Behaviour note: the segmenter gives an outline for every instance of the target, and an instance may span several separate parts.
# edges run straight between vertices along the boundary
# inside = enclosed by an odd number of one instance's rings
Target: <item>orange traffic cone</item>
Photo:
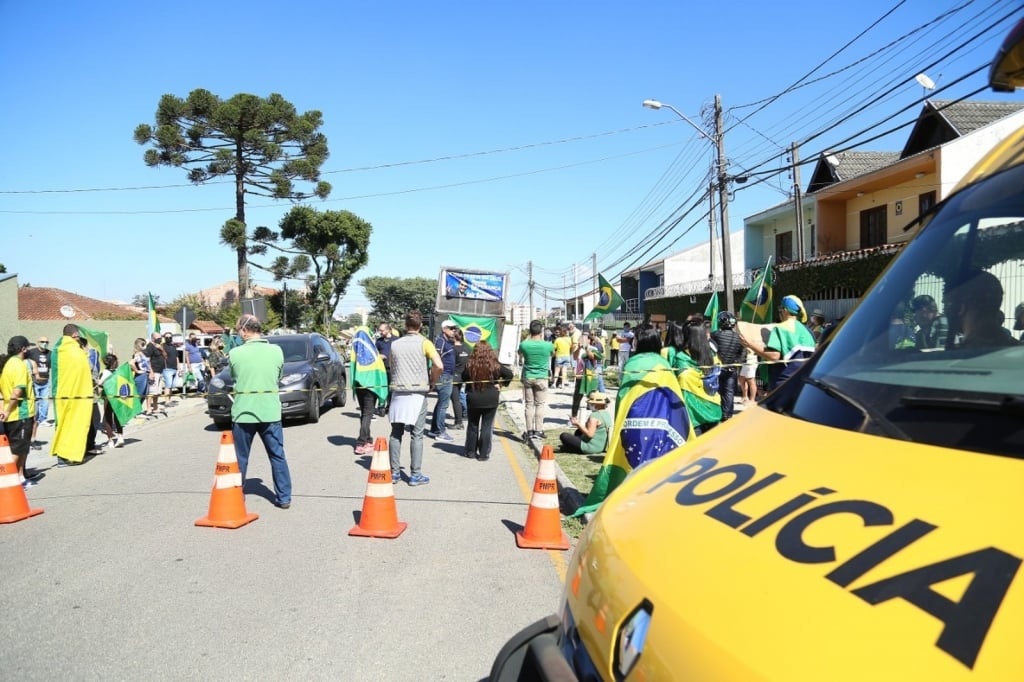
[[[43,513],[44,509],[30,509],[21,481],[21,476],[14,456],[10,449],[7,436],[0,434],[0,523],[13,523]]]
[[[365,495],[359,522],[349,530],[348,535],[353,536],[396,538],[407,528],[407,523],[398,521],[392,479],[387,440],[381,436],[375,439],[373,459],[371,463]]]
[[[226,431],[222,433],[208,515],[196,521],[195,526],[213,527],[233,529],[243,526],[259,518],[258,514],[246,512],[242,478],[235,453],[232,432]]]
[[[542,449],[537,476],[524,530],[516,532],[517,547],[526,548],[568,550],[570,545],[568,539],[561,526],[554,453],[550,445],[546,445]]]

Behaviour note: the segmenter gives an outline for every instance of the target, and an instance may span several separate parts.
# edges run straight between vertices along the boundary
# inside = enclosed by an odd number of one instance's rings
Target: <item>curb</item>
[[[564,474],[556,460],[555,467],[556,478],[559,488],[559,505],[566,517],[571,514],[584,504],[585,498],[575,487],[574,483]],[[506,399],[503,393],[500,403],[504,408],[505,415],[512,421],[515,427],[515,432],[520,434],[525,431],[524,417],[515,410],[511,408],[509,404],[517,401]],[[541,453],[541,446],[535,441],[529,439],[528,444],[535,457],[538,461]],[[581,518],[589,524],[592,514],[586,514]]]

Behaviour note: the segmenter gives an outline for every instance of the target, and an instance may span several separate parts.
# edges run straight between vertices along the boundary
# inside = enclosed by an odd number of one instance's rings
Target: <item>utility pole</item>
[[[573,300],[573,317],[569,319],[576,319],[577,315],[578,299],[577,265],[574,262],[572,268],[573,287],[574,291]]]
[[[791,156],[793,167],[794,195],[796,227],[797,249],[797,262],[801,262],[805,259],[804,226],[800,174],[798,145],[795,141],[791,145]]]
[[[282,324],[284,328],[287,328],[287,280],[284,280],[283,285],[282,299],[283,305],[283,320]]]
[[[719,198],[719,206],[721,217],[723,262],[723,271],[725,282],[725,310],[735,311],[733,304],[733,289],[731,255],[728,209],[728,180],[724,142],[721,95],[715,94],[715,144],[717,148],[717,174]]]
[[[566,276],[563,272],[563,285],[562,289],[563,297],[563,319],[569,319],[568,310],[568,300],[566,280]]]
[[[716,226],[715,215],[715,182],[709,183],[709,283],[709,288],[712,293],[716,291],[714,283],[714,265],[715,261],[714,246]]]
[[[535,315],[534,300],[533,296],[534,292],[534,285],[533,274],[532,261],[528,261],[528,280],[529,302],[530,313],[529,316],[530,320],[534,319]]]

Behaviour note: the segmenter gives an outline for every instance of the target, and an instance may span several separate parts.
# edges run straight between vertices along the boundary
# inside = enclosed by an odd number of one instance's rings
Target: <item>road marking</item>
[[[508,438],[504,436],[499,436],[502,445],[519,485],[524,500],[528,505],[533,495],[533,486],[528,481],[517,458],[510,445]],[[564,584],[567,570],[563,552],[555,550],[546,550],[559,578],[560,583]],[[509,431],[508,416],[501,417],[508,433],[515,432],[514,428]]]

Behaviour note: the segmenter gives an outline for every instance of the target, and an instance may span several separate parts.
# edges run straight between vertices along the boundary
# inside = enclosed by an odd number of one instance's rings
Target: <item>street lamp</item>
[[[714,145],[717,153],[716,164],[717,187],[719,195],[719,207],[722,230],[723,270],[725,294],[725,309],[735,311],[733,304],[733,290],[728,208],[728,183],[730,179],[725,170],[724,136],[722,132],[722,112],[720,95],[715,95],[715,136],[710,135],[675,107],[657,100],[649,99],[642,102],[643,107],[654,110],[669,109],[692,127],[703,137]]]

